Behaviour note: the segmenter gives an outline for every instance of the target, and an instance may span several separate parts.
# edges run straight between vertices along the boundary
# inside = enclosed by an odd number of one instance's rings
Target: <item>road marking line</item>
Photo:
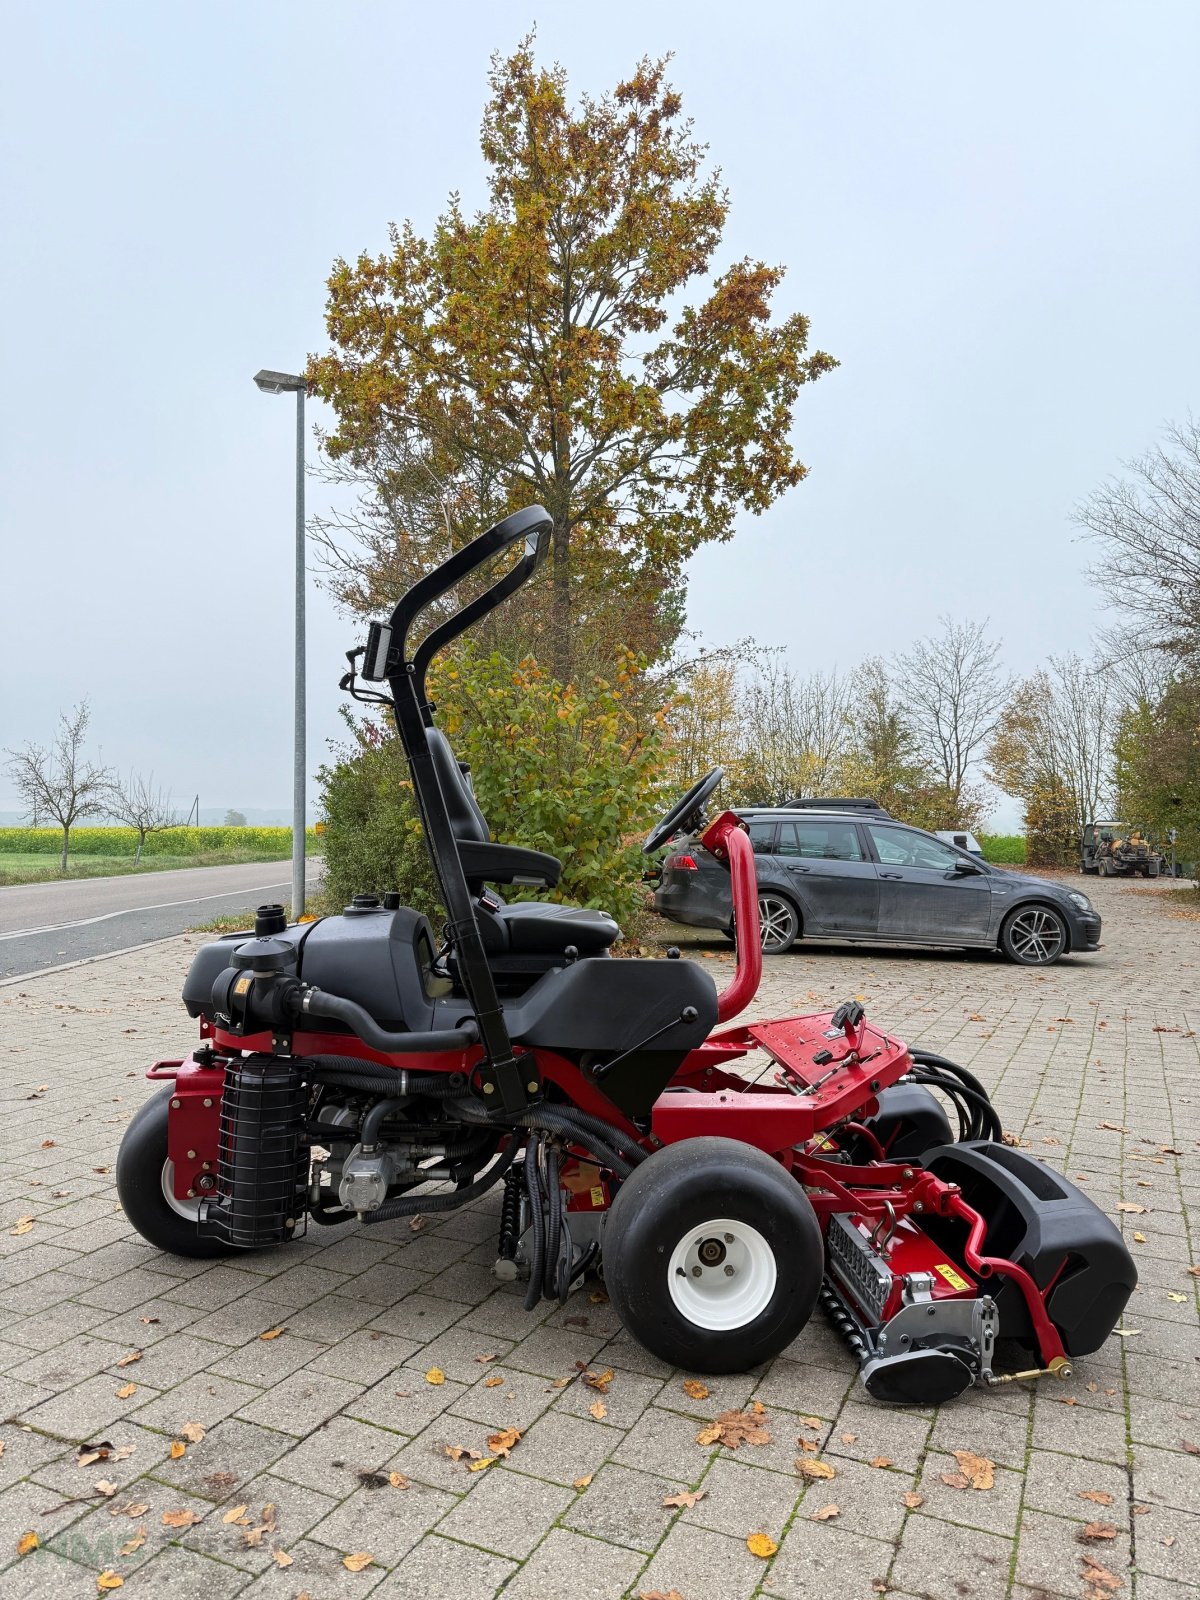
[[[0,933],[0,941],[68,930],[94,924],[122,916],[197,904],[219,899],[225,900],[244,893],[258,893],[265,890],[290,887],[287,882],[262,885],[250,885],[242,889],[234,888],[210,895],[180,900],[126,908],[86,918]]]
[[[0,987],[22,983],[50,975],[138,952],[172,940],[185,938],[186,934],[176,933],[116,950],[57,964],[52,966],[0,978]]]

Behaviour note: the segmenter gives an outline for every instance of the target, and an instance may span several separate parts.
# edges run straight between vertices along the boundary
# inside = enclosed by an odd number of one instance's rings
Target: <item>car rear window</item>
[[[856,826],[850,821],[811,821],[781,822],[778,850],[779,856],[802,857],[808,859],[863,860],[863,855]]]
[[[748,830],[754,852],[758,854],[773,854],[774,838],[777,824],[773,821],[749,821]]]

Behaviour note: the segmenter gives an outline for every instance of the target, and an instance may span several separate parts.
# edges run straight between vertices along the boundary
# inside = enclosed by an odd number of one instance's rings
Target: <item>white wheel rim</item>
[[[764,1311],[774,1294],[777,1278],[775,1255],[760,1231],[745,1222],[726,1218],[715,1218],[687,1231],[674,1249],[668,1265],[668,1286],[673,1303],[682,1316],[695,1326],[711,1331],[732,1331],[749,1325]]]
[[[198,1220],[200,1200],[179,1199],[174,1192],[175,1171],[173,1162],[169,1159],[163,1163],[161,1182],[161,1186],[164,1199],[171,1210],[182,1218],[194,1223]]]

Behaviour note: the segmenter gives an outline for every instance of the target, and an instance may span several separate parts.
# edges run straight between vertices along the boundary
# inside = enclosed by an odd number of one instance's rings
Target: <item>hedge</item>
[[[980,834],[979,841],[985,860],[997,864],[1021,866],[1027,864],[1026,838],[1022,835],[1008,835],[1004,836]]]
[[[180,827],[149,834],[142,855],[188,856],[231,851],[278,856],[281,860],[292,853],[292,830],[287,827]],[[137,830],[125,827],[81,827],[71,829],[70,846],[71,855],[115,856],[136,854]],[[60,828],[8,828],[0,828],[0,853],[60,855],[62,844]],[[307,831],[307,847],[310,852],[318,847],[318,837],[311,827]]]

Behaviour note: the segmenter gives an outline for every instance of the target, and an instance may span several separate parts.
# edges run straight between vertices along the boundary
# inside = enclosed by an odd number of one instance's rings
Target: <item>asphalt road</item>
[[[218,916],[235,916],[268,899],[285,901],[290,897],[291,867],[289,860],[175,870],[133,875],[0,887],[0,981],[120,950],[176,934]],[[309,862],[310,884],[319,873],[321,862]]]

